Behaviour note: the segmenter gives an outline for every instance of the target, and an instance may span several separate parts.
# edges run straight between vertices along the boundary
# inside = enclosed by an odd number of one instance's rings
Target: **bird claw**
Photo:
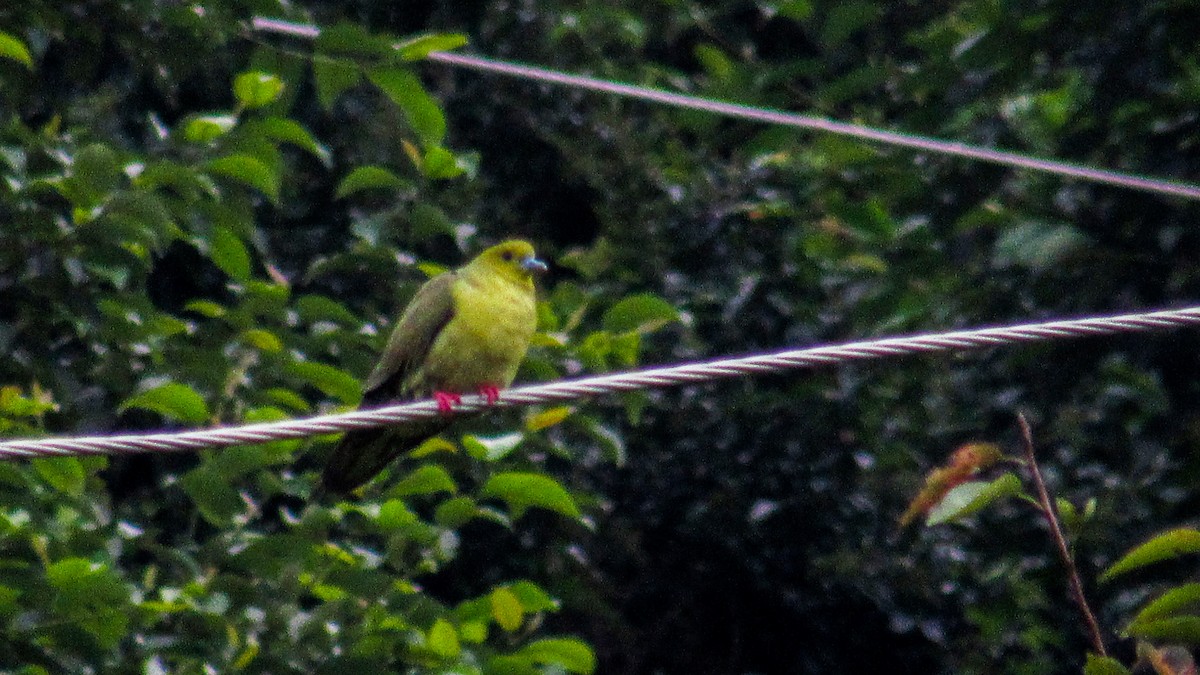
[[[478,393],[483,396],[484,396],[488,405],[493,405],[499,400],[499,389],[497,386],[490,384],[486,384],[478,387]]]
[[[433,395],[440,413],[444,415],[448,415],[453,412],[453,407],[462,403],[460,394],[454,392],[442,391],[435,391]],[[484,384],[477,388],[478,393],[486,399],[486,404],[491,405],[495,404],[499,398],[499,387],[491,384]]]
[[[444,415],[452,414],[454,405],[461,404],[461,395],[453,392],[435,391],[434,396],[439,412]]]

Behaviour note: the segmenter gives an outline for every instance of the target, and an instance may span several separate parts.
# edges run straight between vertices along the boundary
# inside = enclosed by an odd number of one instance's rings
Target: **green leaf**
[[[497,624],[510,634],[520,628],[524,618],[524,609],[516,596],[507,588],[501,587],[493,590],[490,596],[491,613]]]
[[[295,302],[295,308],[303,322],[311,324],[324,321],[358,328],[362,322],[357,316],[344,305],[325,296],[316,294],[309,294],[297,298]]]
[[[113,195],[105,208],[112,221],[136,228],[145,234],[147,244],[157,248],[178,235],[179,231],[168,208],[159,196],[146,190],[124,190]]]
[[[428,94],[415,74],[407,69],[391,68],[374,68],[367,73],[368,79],[376,86],[403,111],[411,127],[426,146],[438,146],[445,137],[446,125],[444,115],[435,100]]]
[[[625,466],[625,461],[629,460],[629,454],[625,447],[625,437],[612,430],[609,426],[596,422],[595,418],[583,418],[589,421],[582,427],[599,445],[606,458],[618,466]]]
[[[323,28],[316,40],[316,47],[323,55],[342,54],[372,58],[385,58],[391,56],[394,48],[388,41],[367,31],[360,24],[344,21],[332,26]]]
[[[303,441],[296,440],[281,440],[224,448],[205,459],[205,467],[218,475],[223,482],[230,483],[249,473],[274,465],[289,462],[294,459],[293,454]],[[269,406],[251,408],[243,416],[242,422],[248,424],[275,422],[290,418],[281,409]]]
[[[20,609],[20,605],[17,601],[21,595],[21,591],[5,585],[0,585],[0,617],[9,617],[17,613]]]
[[[1069,532],[1075,531],[1080,523],[1080,517],[1078,511],[1070,501],[1058,496],[1055,500],[1055,508],[1064,529]]]
[[[76,206],[76,222],[89,222],[94,213],[93,208],[103,203],[115,191],[121,187],[126,178],[122,165],[113,147],[99,143],[93,143],[86,146],[75,155],[70,170],[70,176],[61,184],[61,193]]]
[[[821,29],[820,38],[822,43],[828,47],[835,47],[848,40],[850,36],[874,21],[876,16],[881,12],[880,7],[866,0],[850,0],[831,5]]]
[[[77,497],[83,495],[86,478],[86,473],[80,460],[75,457],[49,457],[34,459],[31,463],[36,473],[48,484],[56,490],[65,494]]]
[[[283,342],[273,332],[263,329],[252,329],[244,331],[241,335],[239,339],[244,343],[261,351],[271,353],[277,353],[282,351],[284,347]]]
[[[469,43],[465,35],[458,33],[421,34],[398,44],[396,48],[403,60],[412,61],[423,59],[431,52],[451,51]]]
[[[705,42],[696,46],[693,50],[694,55],[705,71],[709,78],[718,82],[727,82],[731,80],[735,71],[733,61],[717,46]]]
[[[221,528],[228,527],[236,517],[246,511],[247,504],[229,483],[225,476],[208,464],[202,464],[187,472],[180,480],[180,484],[185,492],[191,498],[203,518],[214,526]]]
[[[0,58],[4,58],[16,61],[25,65],[28,69],[32,70],[34,64],[30,53],[23,42],[10,34],[6,32],[0,31]]]
[[[277,441],[271,444],[256,444],[223,448],[206,461],[206,475],[216,475],[224,484],[231,484],[247,474],[274,464],[282,463],[291,460],[290,454],[283,452],[273,452],[271,447],[281,443],[293,443],[297,441]],[[229,503],[234,505],[232,513],[221,517],[224,519],[238,513],[242,504],[230,499]]]
[[[219,304],[211,301],[203,300],[191,300],[183,306],[186,311],[194,312],[208,318],[219,318],[225,316],[228,310]]]
[[[1157,536],[1133,549],[1101,574],[1099,578],[1100,582],[1106,582],[1119,575],[1139,569],[1148,565],[1181,556],[1200,552],[1200,531],[1188,528],[1179,528]]]
[[[347,405],[357,405],[361,402],[362,394],[361,386],[358,380],[344,371],[329,365],[315,362],[302,362],[293,363],[289,369],[294,375],[304,380],[325,394],[334,398]]]
[[[453,236],[455,229],[454,224],[442,209],[427,202],[419,202],[413,206],[410,215],[410,221],[412,225],[412,233],[418,240],[428,240],[440,234]]]
[[[608,357],[612,348],[613,334],[607,331],[596,331],[587,335],[577,347],[577,352],[580,359],[589,370],[599,371],[608,370]]]
[[[1009,227],[995,243],[993,258],[994,264],[999,267],[1025,267],[1038,272],[1052,270],[1072,256],[1089,248],[1091,241],[1083,232],[1073,225],[1030,221]]]
[[[1200,645],[1200,616],[1178,616],[1168,618],[1149,621],[1129,626],[1126,632],[1129,636],[1143,639],[1158,643],[1162,642],[1192,646]]]
[[[434,515],[434,522],[443,527],[451,529],[458,528],[480,515],[480,509],[477,503],[469,497],[454,497],[439,504]]]
[[[283,81],[273,74],[261,72],[247,72],[238,75],[234,80],[233,91],[240,105],[248,109],[253,109],[263,107],[272,103],[283,93],[284,87]]]
[[[278,204],[280,196],[280,178],[278,174],[258,158],[245,154],[233,154],[209,161],[205,166],[211,172],[244,184],[257,190],[269,198],[272,203]]]
[[[384,531],[397,531],[408,527],[418,522],[419,518],[407,505],[404,501],[397,499],[389,499],[380,508],[378,516],[375,520],[377,525]]]
[[[231,115],[208,115],[190,118],[184,125],[184,138],[189,142],[201,144],[209,143],[227,133],[238,125],[238,117]]]
[[[1130,675],[1130,671],[1122,664],[1112,657],[1102,656],[1092,653],[1088,653],[1086,663],[1083,671],[1085,675]]]
[[[444,147],[434,146],[427,149],[422,160],[420,167],[422,174],[431,179],[438,180],[446,180],[455,178],[463,174],[466,170],[453,153]]]
[[[49,565],[46,570],[46,579],[55,592],[53,603],[54,611],[66,617],[88,633],[103,647],[112,648],[125,635],[129,622],[128,608],[130,603],[129,590],[118,575],[107,566],[81,558],[67,558]]]
[[[301,396],[295,392],[289,389],[279,387],[275,387],[267,390],[263,393],[266,397],[275,402],[292,410],[300,412],[307,412],[311,409],[311,405]]]
[[[679,314],[668,302],[652,294],[646,293],[627,297],[608,309],[603,316],[603,325],[606,330],[616,333],[630,332],[649,333],[671,322],[679,320]]]
[[[557,406],[536,413],[529,416],[525,421],[524,425],[527,430],[535,432],[558,425],[567,419],[572,413],[574,409],[569,406]]]
[[[207,198],[216,198],[219,194],[219,190],[211,178],[190,166],[185,166],[169,160],[160,160],[147,164],[134,179],[134,185],[147,190],[170,188],[189,201],[195,201]]]
[[[1200,608],[1200,583],[1191,583],[1170,589],[1141,609],[1130,623],[1131,626],[1164,618],[1180,613],[1186,610],[1190,612]]]
[[[811,0],[784,0],[783,2],[779,2],[776,8],[780,16],[799,21],[807,20],[813,14],[813,6]]]
[[[560,265],[575,270],[586,280],[598,280],[608,274],[614,263],[614,246],[608,238],[600,238],[589,248],[574,248],[569,250],[555,260]]]
[[[445,492],[456,494],[458,490],[457,485],[446,470],[440,466],[433,464],[426,464],[416,469],[397,482],[388,492],[389,497],[402,497],[416,495],[424,495]]]
[[[558,482],[547,476],[540,474],[511,472],[494,475],[487,481],[482,490],[482,495],[500,498],[506,502],[515,519],[520,518],[529,507],[538,507],[553,511],[574,519],[579,519],[582,515],[573,498]]]
[[[332,158],[329,149],[317,141],[308,130],[298,123],[289,119],[278,117],[269,117],[253,122],[248,126],[279,142],[288,143],[308,152],[327,167],[331,165]]]
[[[455,627],[444,619],[438,619],[431,628],[427,636],[427,644],[431,651],[443,658],[453,658],[459,655],[461,648]]]
[[[357,192],[374,189],[399,190],[411,187],[411,183],[383,167],[371,165],[359,167],[354,170],[340,182],[335,193],[335,198],[341,199]]]
[[[255,280],[251,280],[245,284],[242,300],[239,309],[254,316],[271,318],[273,320],[282,320],[284,311],[288,310],[287,303],[290,293],[290,289],[286,284]]]
[[[637,364],[641,342],[641,333],[635,332],[626,332],[615,335],[609,344],[609,361],[619,367],[632,367]]]
[[[433,278],[450,270],[446,266],[430,262],[421,262],[416,265],[417,269],[423,273],[428,278]]]
[[[483,622],[468,621],[459,624],[458,628],[460,639],[464,642],[479,644],[483,642],[487,639],[487,624]],[[0,614],[3,614],[3,598],[2,591],[0,591]]]
[[[209,419],[210,415],[205,399],[191,387],[182,383],[170,382],[155,387],[130,397],[120,404],[118,411],[124,411],[130,408],[137,408],[153,411],[165,417],[188,423],[200,423]]]
[[[570,672],[585,675],[590,675],[596,668],[596,659],[594,653],[588,645],[578,640],[572,639],[541,639],[530,643],[515,654],[521,657],[526,658],[534,662],[549,665],[557,665]]]
[[[476,459],[486,461],[497,461],[505,457],[518,447],[524,439],[523,433],[510,433],[497,436],[464,435],[461,439],[462,444],[469,454]]]
[[[0,386],[0,417],[16,418],[41,416],[45,413],[58,409],[58,405],[54,403],[49,393],[35,384],[31,394],[26,396],[21,388],[11,385]]]
[[[940,502],[928,513],[927,526],[933,526],[961,519],[975,513],[1001,498],[1018,495],[1023,491],[1020,479],[1012,473],[1006,473],[991,481],[972,481],[961,484],[950,490]]]
[[[558,611],[561,604],[537,585],[529,581],[519,581],[506,586],[518,599],[526,612]]]
[[[215,265],[223,272],[236,281],[245,282],[251,278],[251,259],[248,251],[240,238],[228,227],[219,226],[214,229],[209,251],[210,257]]]
[[[340,94],[361,82],[362,76],[358,66],[345,60],[328,57],[323,58],[319,57],[312,60],[313,73],[319,103],[326,112],[330,111]]]
[[[440,436],[434,436],[424,441],[409,453],[409,456],[416,459],[420,459],[439,452],[443,452],[451,454],[457,453],[458,449],[457,446]]]

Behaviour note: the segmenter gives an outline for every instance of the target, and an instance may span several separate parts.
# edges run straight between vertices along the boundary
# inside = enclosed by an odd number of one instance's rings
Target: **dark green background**
[[[1189,305],[1200,287],[1195,203],[423,63],[410,64],[447,115],[445,144],[471,171],[447,181],[416,171],[401,145],[433,146],[394,101],[362,82],[325,107],[308,58],[314,51],[366,64],[380,56],[247,29],[255,13],[322,25],[355,24],[373,34],[464,33],[470,53],[1138,173],[1192,180],[1200,173],[1200,51],[1195,46],[1196,6],[1186,2],[907,2],[303,3],[286,11],[268,0],[189,7],[166,2],[18,2],[0,9],[0,30],[29,46],[35,67],[0,58],[0,382],[29,395],[36,381],[59,407],[39,418],[6,408],[8,435],[186,427],[310,413],[329,403],[351,404],[392,317],[421,278],[414,259],[449,265],[510,234],[530,238],[555,265],[544,285],[548,328],[567,344],[536,347],[522,380],[905,333]],[[462,454],[433,459],[466,487],[504,469],[542,472],[571,489],[591,526],[536,508],[509,529],[479,515],[462,521],[436,512],[445,496],[408,500],[427,528],[399,535],[376,521],[394,474],[364,495],[358,512],[303,506],[323,444],[288,445],[236,455],[139,456],[69,468],[0,466],[0,667],[41,666],[49,672],[232,669],[296,673],[347,668],[463,673],[538,636],[572,635],[595,649],[601,673],[1078,672],[1088,646],[1040,518],[1026,505],[1010,501],[956,526],[898,531],[894,522],[926,472],[962,441],[993,440],[1016,452],[1015,413],[1028,415],[1053,492],[1079,505],[1095,496],[1099,509],[1075,541],[1081,570],[1116,655],[1129,664],[1133,648],[1114,634],[1155,585],[1188,578],[1186,566],[1097,588],[1095,572],[1146,536],[1196,516],[1197,334],[1184,331],[1015,346],[957,356],[904,358],[592,401],[504,463],[482,467]],[[511,579],[531,579],[564,604],[526,635],[493,635],[474,662],[429,656],[412,638],[456,605]],[[237,130],[206,145],[179,133],[196,115],[227,114],[238,104],[230,83],[243,71],[274,72],[286,85],[281,101],[242,114]],[[683,319],[633,338],[604,313],[622,299],[646,292],[665,299]],[[194,420],[121,403],[167,380],[191,386],[208,405]],[[280,188],[276,200],[213,168],[212,159],[233,152],[261,158]],[[328,160],[245,124],[268,115],[294,120],[329,150]],[[389,166],[402,184],[337,198],[338,182],[362,165]],[[130,182],[130,166],[171,160],[182,174],[152,190]],[[47,572],[66,558],[100,565],[76,592]],[[473,423],[486,436],[516,427],[516,413]],[[167,586],[182,589],[181,608],[146,604]],[[333,565],[325,540],[359,557],[344,570]],[[316,574],[350,595],[326,596],[303,576]],[[416,595],[386,589],[398,577],[420,584]],[[226,311],[213,317],[188,304],[200,298]],[[297,362],[318,362],[341,372],[301,372]],[[411,625],[381,629],[381,612]]]

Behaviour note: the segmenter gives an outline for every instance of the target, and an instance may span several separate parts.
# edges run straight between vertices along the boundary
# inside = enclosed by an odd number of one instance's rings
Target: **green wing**
[[[363,402],[367,405],[380,405],[427,395],[429,385],[424,376],[424,368],[432,343],[454,314],[451,288],[456,278],[455,273],[444,273],[426,282],[417,292],[399,319],[378,364],[366,381]],[[347,432],[330,455],[322,475],[320,491],[337,494],[347,492],[368,481],[399,455],[414,448],[428,438],[440,432],[450,423],[440,417],[390,427]]]
[[[456,273],[448,272],[437,276],[422,285],[401,316],[389,339],[379,362],[365,382],[364,403],[372,404],[424,396],[430,393],[420,377],[432,344],[440,332],[454,316],[452,286],[457,277]]]

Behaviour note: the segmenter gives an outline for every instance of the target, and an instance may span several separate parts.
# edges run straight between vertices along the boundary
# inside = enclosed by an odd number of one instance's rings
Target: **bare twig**
[[[1030,425],[1023,414],[1018,414],[1018,420],[1024,445],[1024,452],[1036,489],[1042,512],[1048,524],[1051,537],[1055,543],[1060,557],[1066,569],[1072,595],[1085,619],[1095,652],[1101,656],[1107,655],[1098,621],[1088,605],[1075,562],[1057,517],[1056,512],[1035,457],[1034,446]]]

